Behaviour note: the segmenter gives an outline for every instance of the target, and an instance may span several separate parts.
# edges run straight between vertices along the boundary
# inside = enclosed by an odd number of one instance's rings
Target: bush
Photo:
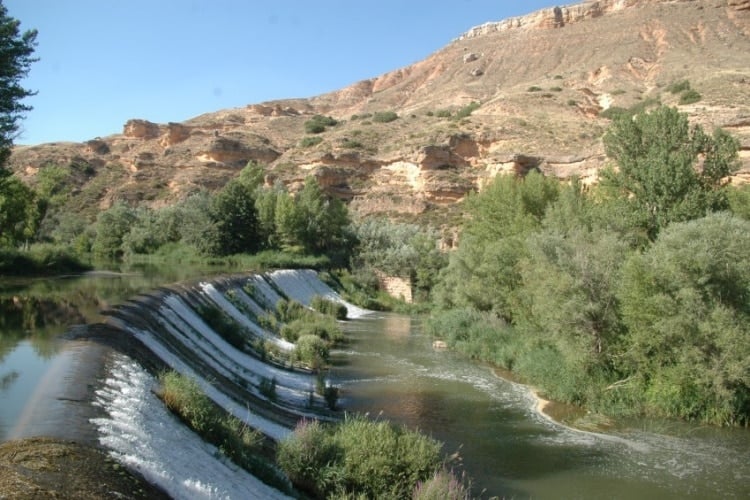
[[[300,142],[300,147],[301,147],[305,148],[314,146],[321,143],[323,140],[321,137],[317,136],[311,136],[309,137],[304,137]],[[322,132],[324,129],[320,131]]]
[[[465,118],[471,115],[474,111],[480,107],[479,103],[473,100],[471,103],[459,109],[456,114],[454,119],[459,120]]]
[[[373,114],[372,120],[373,122],[382,123],[386,123],[394,121],[398,118],[398,114],[393,111],[385,111],[383,112],[377,112]]]
[[[341,143],[341,147],[349,149],[360,149],[364,148],[364,146],[361,142],[354,140],[348,139],[344,139]]]
[[[302,318],[297,319],[283,326],[281,330],[282,337],[288,341],[295,342],[301,337],[307,335],[313,335],[332,343],[342,342],[344,338],[343,333],[335,321],[331,318],[320,316],[308,315]]]
[[[700,101],[702,98],[701,94],[694,90],[687,90],[680,96],[679,103],[681,105],[685,105],[694,103]]]
[[[441,466],[440,451],[442,444],[422,434],[384,422],[371,422],[359,417],[347,419],[337,426],[325,427],[320,423],[303,421],[291,436],[280,443],[277,456],[278,464],[298,487],[319,497],[328,498],[334,495],[361,495],[367,498],[409,498],[418,483],[432,478]]]
[[[296,344],[293,356],[294,359],[313,369],[318,369],[323,367],[329,361],[329,351],[328,344],[320,337],[313,335],[303,335],[298,338]]]
[[[219,308],[211,306],[201,306],[197,311],[203,320],[219,335],[232,346],[242,351],[246,346],[248,337],[243,327],[223,313]]]
[[[313,134],[318,134],[323,132],[327,129],[323,124],[307,121],[304,125],[306,133]]]
[[[687,80],[683,80],[681,81],[675,82],[667,87],[667,91],[673,94],[678,94],[690,90],[691,88],[690,82]]]
[[[79,273],[92,268],[74,256],[74,252],[67,248],[44,244],[32,246],[30,250],[26,251],[5,248],[0,250],[0,274],[20,276],[47,275],[70,273]]]
[[[170,371],[160,375],[160,383],[162,387],[162,399],[167,407],[182,418],[192,429],[199,433],[208,433],[213,431],[217,423],[216,411],[212,402],[203,392],[196,380],[182,375],[174,371]]]
[[[296,320],[304,316],[307,311],[304,305],[296,301],[292,300],[280,299],[276,305],[276,316],[279,321],[286,323]]]
[[[305,131],[308,133],[315,134],[321,133],[325,131],[327,127],[337,125],[338,123],[335,119],[329,116],[314,115],[311,119],[306,121],[304,124]]]
[[[542,88],[538,86],[532,86],[527,89],[528,92],[538,92],[542,91]]]
[[[332,317],[338,320],[345,320],[347,317],[347,309],[345,305],[335,301],[327,299],[316,294],[312,299],[310,304],[313,309],[321,313]]]
[[[262,378],[258,386],[258,389],[260,393],[271,401],[275,401],[277,396],[276,390],[277,382],[275,378],[262,377]]]

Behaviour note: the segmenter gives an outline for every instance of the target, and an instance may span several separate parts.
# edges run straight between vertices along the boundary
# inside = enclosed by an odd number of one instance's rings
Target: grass
[[[417,487],[430,481],[445,468],[441,453],[442,443],[415,431],[383,421],[373,422],[361,417],[348,417],[336,426],[327,426],[316,421],[302,421],[291,436],[280,443],[277,455],[277,462],[297,487],[317,498],[410,498]]]
[[[287,480],[274,465],[262,456],[261,449],[264,438],[260,432],[249,427],[245,423],[221,409],[208,398],[195,380],[173,371],[166,371],[159,376],[161,398],[169,410],[176,414],[183,422],[205,440],[218,448],[221,453],[265,483],[289,494],[293,492]]]
[[[42,245],[34,245],[27,250],[7,249],[0,249],[0,275],[27,276],[48,276],[72,273],[80,273],[93,268],[85,263],[71,250],[65,247],[44,244]]]
[[[347,317],[347,310],[346,306],[338,302],[333,301],[317,295],[312,298],[310,306],[311,305],[312,308],[322,314],[330,316],[338,320],[345,320]]]

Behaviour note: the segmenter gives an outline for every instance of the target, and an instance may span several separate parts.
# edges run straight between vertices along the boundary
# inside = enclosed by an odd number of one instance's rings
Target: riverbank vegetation
[[[469,498],[468,487],[447,471],[441,451],[441,443],[418,432],[383,421],[374,422],[360,417],[348,417],[342,422],[332,426],[315,421],[302,421],[291,436],[280,443],[277,455],[278,464],[298,488],[316,498],[349,498],[353,497],[394,499],[411,498],[451,498],[460,499]]]
[[[172,371],[161,373],[159,395],[166,405],[189,427],[217,448],[225,456],[264,482],[288,494],[296,496],[293,486],[313,498],[341,498],[357,495],[373,498],[412,498],[419,499],[442,498],[462,499],[469,498],[469,486],[462,480],[447,469],[451,464],[442,456],[442,443],[415,431],[383,421],[374,422],[361,417],[347,417],[342,423],[326,424],[313,420],[302,420],[293,433],[275,446],[265,443],[263,436],[217,406],[202,391],[195,380]]]
[[[293,493],[290,483],[273,463],[273,454],[264,450],[262,434],[251,428],[235,417],[228,414],[209,399],[201,389],[195,380],[173,371],[168,371],[161,374],[159,378],[160,386],[159,395],[167,407],[181,419],[184,423],[208,442],[216,446],[221,453],[265,483],[289,494]]]
[[[737,166],[737,143],[719,130],[711,136],[673,109],[664,107],[629,118],[617,119],[605,137],[606,149],[617,165],[603,173],[601,184],[593,188],[575,181],[565,186],[533,172],[524,178],[499,177],[487,189],[467,201],[468,220],[461,233],[460,244],[441,275],[435,291],[437,310],[427,322],[427,330],[468,355],[511,370],[555,400],[578,404],[612,415],[651,415],[680,418],[722,425],[747,425],[750,421],[750,226],[747,216],[747,190],[730,192],[724,180]]]

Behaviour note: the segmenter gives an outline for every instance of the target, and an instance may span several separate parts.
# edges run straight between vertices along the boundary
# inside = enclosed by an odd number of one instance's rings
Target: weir
[[[346,305],[348,317],[360,317],[368,312],[346,302],[334,291],[320,280],[313,270],[286,270],[267,273],[218,278],[211,281],[168,287],[138,297],[107,311],[107,323],[143,348],[149,358],[144,365],[174,370],[195,380],[210,399],[243,422],[277,441],[288,435],[300,419],[311,418],[328,420],[336,418],[322,397],[315,392],[319,374],[283,361],[283,356],[291,353],[295,345],[263,327],[261,318],[272,312],[280,300],[293,300],[309,307],[314,297],[319,296]],[[157,380],[132,361],[117,357],[103,388],[97,391],[95,404],[103,409],[107,416],[91,420],[101,435],[101,443],[123,462],[134,467],[150,480],[170,492],[175,479],[189,470],[179,460],[165,459],[149,445],[135,446],[134,441],[152,441],[151,417],[152,407],[162,405],[152,393],[156,388]],[[241,327],[243,346],[224,338],[205,318],[205,308],[211,308]],[[217,485],[204,478],[181,483],[171,494],[215,497]],[[276,350],[283,355],[275,358],[265,350]],[[273,383],[274,390],[269,395],[268,384]],[[182,447],[181,440],[173,446]]]

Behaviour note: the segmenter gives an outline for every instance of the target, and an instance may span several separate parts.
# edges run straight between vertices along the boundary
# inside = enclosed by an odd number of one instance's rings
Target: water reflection
[[[99,322],[103,319],[102,311],[139,294],[176,281],[196,278],[219,272],[216,268],[199,268],[188,266],[167,266],[148,264],[113,267],[113,271],[101,271],[72,276],[25,279],[0,277],[0,441],[7,439],[7,434],[16,424],[19,417],[27,408],[33,395],[37,393],[38,385],[50,370],[56,359],[63,355],[68,344],[60,339],[73,325]]]

